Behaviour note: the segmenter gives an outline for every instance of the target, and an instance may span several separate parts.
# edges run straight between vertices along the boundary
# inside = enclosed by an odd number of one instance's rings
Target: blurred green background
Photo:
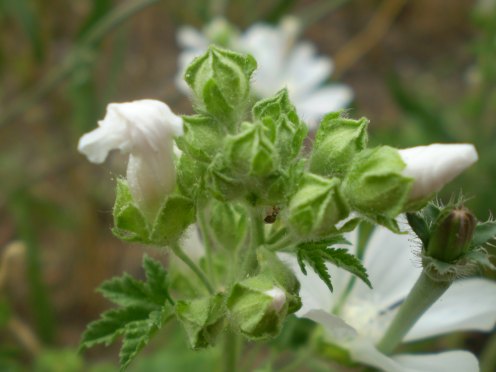
[[[101,281],[124,271],[140,276],[140,263],[144,248],[123,244],[111,235],[114,178],[125,170],[124,158],[116,153],[103,167],[90,164],[76,150],[79,137],[96,126],[97,119],[103,118],[107,103],[153,98],[167,102],[176,113],[190,113],[189,101],[177,91],[174,83],[179,50],[174,38],[178,26],[187,24],[200,28],[225,7],[225,17],[242,29],[256,21],[277,22],[285,13],[301,17],[305,23],[303,37],[315,43],[321,55],[334,57],[334,79],[350,85],[356,94],[350,115],[370,118],[371,143],[407,147],[437,142],[471,142],[478,148],[480,161],[443,192],[442,199],[462,189],[480,220],[488,218],[491,210],[496,211],[495,185],[496,171],[496,1],[404,0],[267,0],[263,1],[137,0],[123,1],[101,0],[0,0],[0,370],[82,371],[87,370],[116,370],[117,348],[99,348],[79,357],[73,354],[85,325],[110,305],[93,291]],[[215,357],[216,350],[192,355],[177,330],[169,329],[171,336],[156,342],[163,352],[135,363],[134,370],[193,370]],[[455,336],[438,340],[436,345],[465,347],[480,354],[488,335]],[[165,253],[152,252],[165,260]]]

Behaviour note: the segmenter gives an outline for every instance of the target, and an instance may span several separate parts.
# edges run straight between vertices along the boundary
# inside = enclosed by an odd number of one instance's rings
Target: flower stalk
[[[417,321],[446,291],[451,285],[452,281],[435,281],[424,270],[417,281],[409,294],[401,306],[398,312],[384,335],[378,345],[379,350],[386,354],[391,354]]]

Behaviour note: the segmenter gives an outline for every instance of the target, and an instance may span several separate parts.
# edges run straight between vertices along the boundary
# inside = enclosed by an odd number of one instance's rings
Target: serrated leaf
[[[147,255],[145,255],[143,261],[143,266],[147,280],[147,286],[152,300],[159,305],[163,305],[167,301],[172,304],[173,302],[169,294],[168,289],[167,273],[163,266],[157,261],[153,259]]]
[[[167,273],[159,262],[145,255],[143,261],[146,278],[145,282],[136,279],[127,274],[107,281],[100,286],[99,290],[106,298],[122,307],[107,311],[101,315],[101,318],[89,324],[88,329],[84,332],[80,345],[80,351],[100,344],[110,345],[119,337],[123,337],[123,344],[120,354],[121,370],[125,369],[141,349],[147,345],[151,338],[174,313],[173,302],[168,291]]]
[[[320,278],[328,287],[331,292],[333,291],[332,281],[324,260],[318,249],[299,249],[297,252],[297,256],[300,268],[304,267],[304,261],[308,262]],[[302,271],[305,275],[307,274],[306,269],[302,269]]]
[[[484,245],[496,237],[496,221],[486,221],[488,222],[478,223],[475,229],[471,244],[475,247]]]
[[[326,261],[351,273],[359,278],[370,287],[372,287],[367,274],[366,270],[359,259],[350,253],[344,248],[333,248],[329,246],[329,239],[317,242],[312,242],[300,244],[297,248],[297,258],[300,268],[305,275],[307,274],[305,266],[305,261],[310,265],[329,288],[331,291],[333,290],[331,278],[326,265]],[[333,238],[337,242],[333,244],[350,244],[341,235]]]
[[[164,321],[173,311],[163,311],[155,311],[149,314],[149,316],[145,319],[133,322],[126,326],[124,334],[123,344],[119,354],[120,362],[120,369],[121,371],[125,370],[132,361],[137,355],[149,342],[154,335],[162,326]]]
[[[83,334],[80,344],[80,350],[88,349],[98,344],[103,344],[107,346],[114,342],[118,337],[124,334],[126,324],[136,321],[142,320],[147,318],[149,314],[149,309],[136,306],[130,306],[128,307],[108,310],[101,315],[100,319],[93,321],[88,325],[86,330]]]

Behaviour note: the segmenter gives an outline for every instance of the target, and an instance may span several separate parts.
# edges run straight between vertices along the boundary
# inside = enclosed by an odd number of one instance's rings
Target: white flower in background
[[[300,294],[303,306],[295,315],[313,320],[324,327],[328,342],[348,350],[353,361],[373,366],[388,372],[451,372],[456,371],[471,372],[479,371],[478,362],[474,355],[469,352],[460,350],[429,354],[404,354],[388,356],[378,351],[375,346],[386,331],[396,312],[401,301],[405,299],[421,272],[421,268],[413,262],[408,235],[397,235],[382,227],[377,227],[370,239],[364,257],[364,264],[367,269],[373,286],[373,290],[357,280],[348,295],[340,304],[351,276],[346,271],[327,265],[333,281],[334,290],[333,294],[309,266],[307,276],[301,273],[295,258],[287,254],[281,254],[281,258],[293,268],[301,284]],[[413,327],[406,336],[405,342],[414,341],[444,334],[449,332],[474,330],[489,331],[494,327],[496,320],[496,283],[487,279],[472,278],[457,281],[450,287],[443,297],[430,308]],[[348,240],[354,240],[352,235]]]
[[[290,97],[302,119],[310,125],[311,129],[315,129],[321,119],[326,113],[344,108],[350,103],[353,97],[352,91],[348,86],[340,84],[324,85],[332,73],[333,67],[332,61],[328,58],[317,56],[315,47],[310,42],[298,42],[297,39],[300,29],[299,21],[293,17],[285,17],[277,27],[261,23],[255,24],[239,35],[233,30],[225,20],[217,19],[201,33],[190,27],[182,27],[178,32],[178,43],[184,50],[179,57],[179,74],[176,80],[178,87],[189,93],[189,89],[182,79],[186,68],[193,59],[205,52],[211,42],[222,40],[225,46],[238,51],[252,54],[258,62],[258,68],[253,76],[252,87],[253,93],[260,98],[268,98],[284,87],[288,89]],[[230,32],[230,37],[225,36]]]
[[[470,144],[433,144],[426,146],[421,146],[399,150],[400,155],[406,166],[403,172],[405,176],[414,178],[414,182],[409,199],[414,200],[428,196],[438,191],[445,185],[451,181],[478,160],[478,156],[475,147]]]
[[[111,150],[118,149],[122,152],[129,155],[127,170],[127,179],[130,191],[134,200],[148,219],[153,220],[165,196],[172,192],[175,187],[175,175],[173,145],[173,137],[182,134],[182,119],[174,114],[166,104],[159,101],[146,99],[125,103],[113,103],[108,105],[105,118],[98,122],[98,128],[82,136],[79,142],[78,150],[87,156],[88,160],[94,163],[103,163]]]

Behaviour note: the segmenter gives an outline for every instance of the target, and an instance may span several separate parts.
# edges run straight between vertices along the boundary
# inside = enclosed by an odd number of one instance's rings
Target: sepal
[[[224,295],[219,294],[210,297],[191,300],[185,300],[177,301],[175,308],[177,318],[180,322],[187,333],[190,346],[194,349],[199,349],[215,345],[218,336],[224,327],[224,321],[226,313],[225,300]]]
[[[310,171],[317,174],[330,177],[343,177],[347,172],[350,165],[354,160],[355,155],[366,148],[368,138],[367,133],[368,119],[364,118],[357,120],[350,119],[343,117],[341,112],[335,112],[326,115],[320,124],[316,136],[310,160]]]
[[[228,126],[230,130],[234,130],[238,120],[243,114],[249,100],[250,90],[250,78],[253,72],[256,68],[256,62],[252,56],[248,55],[244,55],[230,51],[214,46],[210,46],[207,52],[193,61],[186,71],[185,76],[185,80],[194,92],[199,104],[199,110],[207,112],[214,117],[222,121],[224,125]]]
[[[323,236],[336,231],[335,224],[348,216],[350,210],[340,190],[340,180],[336,178],[329,179],[310,173],[303,174],[298,190],[291,198],[289,203],[287,219],[291,228],[297,235],[302,237]]]

